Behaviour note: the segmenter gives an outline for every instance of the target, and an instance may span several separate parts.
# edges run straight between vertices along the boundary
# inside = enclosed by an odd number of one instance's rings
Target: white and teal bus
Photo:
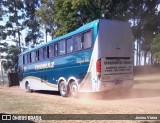
[[[19,71],[20,87],[29,90],[27,91],[38,90],[43,90],[60,91],[61,96],[77,96],[78,92],[99,92],[117,89],[122,89],[131,88],[133,84],[133,50],[132,33],[129,24],[125,22],[120,21],[99,19],[89,23],[81,27],[74,31],[64,35],[44,44],[27,51],[20,54],[19,59],[19,66],[18,64]]]

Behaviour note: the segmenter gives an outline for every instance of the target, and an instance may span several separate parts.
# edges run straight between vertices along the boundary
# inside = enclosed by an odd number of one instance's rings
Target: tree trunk
[[[52,41],[54,38],[54,34],[52,32]]]
[[[138,40],[138,51],[139,49],[138,55],[138,59],[139,67],[141,64],[141,50],[140,46],[141,48],[140,44],[140,40]]]
[[[147,53],[148,52],[144,51],[144,65],[146,65],[146,61]]]
[[[137,41],[137,47],[136,60],[136,64],[138,67],[139,63],[138,65],[138,57],[139,59],[138,54],[139,56],[138,48],[139,50],[138,45],[138,38]]]
[[[21,44],[20,37],[19,26],[18,29],[18,35],[19,45],[19,49],[21,53]]]
[[[18,35],[18,39],[19,49],[21,53],[21,47],[20,38],[20,34],[18,21],[17,11],[16,8],[17,10],[16,6],[16,2],[14,0],[15,11],[16,21],[17,31]]]

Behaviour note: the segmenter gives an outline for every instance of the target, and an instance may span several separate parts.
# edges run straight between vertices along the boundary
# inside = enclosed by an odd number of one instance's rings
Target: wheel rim
[[[71,92],[74,97],[75,95],[76,97],[77,93],[78,88],[76,84],[73,84],[71,87]]]
[[[67,90],[64,84],[61,84],[60,89],[61,94],[64,95],[65,95]]]

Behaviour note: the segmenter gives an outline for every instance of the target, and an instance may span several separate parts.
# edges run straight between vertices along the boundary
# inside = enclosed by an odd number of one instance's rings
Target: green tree
[[[154,60],[157,62],[160,62],[160,34],[158,34],[154,39],[151,46],[151,50],[154,56]]]
[[[19,22],[22,21],[23,21],[24,17],[24,6],[23,1],[19,0],[3,0],[3,4],[5,13],[2,15],[5,15],[8,19],[8,20],[5,25],[5,28],[7,32],[7,36],[12,36],[16,38],[16,32],[18,35],[18,42],[20,50],[21,52],[21,42],[20,38],[21,32],[23,29],[22,23]]]
[[[54,33],[56,25],[55,26],[54,13],[54,6],[53,2],[54,4],[53,0],[48,0],[50,1],[46,0],[43,0],[42,4],[41,5],[37,11],[36,14],[39,18],[40,23],[44,26],[46,35],[46,43],[47,41],[47,33],[49,32],[51,35],[53,40],[54,36]]]
[[[142,21],[141,19],[142,25],[142,36],[144,40],[143,39],[142,45],[142,49],[144,52],[144,64],[146,64],[146,59],[148,54],[151,53],[151,45],[153,41],[153,39],[160,31],[160,27],[159,29],[160,23],[160,10],[158,13],[158,4],[160,4],[160,1],[158,0],[156,0],[152,1],[148,0],[144,2],[145,8],[143,8],[143,12],[144,10],[142,17],[143,15]],[[152,57],[152,53],[151,55],[151,64],[153,60]]]
[[[160,3],[160,1],[158,0],[151,1],[149,0],[131,0],[131,3],[129,8],[128,8],[130,12],[131,18],[131,19],[133,22],[133,26],[132,26],[134,37],[134,39],[137,45],[136,50],[137,50],[136,53],[137,59],[136,63],[138,66],[141,62],[140,56],[141,57],[143,54],[144,58],[144,63],[145,65],[147,61],[146,60],[147,57],[150,57],[149,62],[152,62],[152,55],[150,55],[151,53],[151,44],[155,36],[160,30],[159,26],[160,24],[160,18],[158,10],[158,6]]]
[[[50,13],[52,13],[52,16],[49,17],[53,19],[53,20],[55,28],[54,29],[55,36],[59,36],[67,33],[74,30],[83,25],[96,19],[106,18],[111,19],[127,20],[129,19],[129,15],[127,10],[129,5],[128,2],[129,4],[128,0],[123,0],[119,1],[115,0],[53,0],[55,1],[51,0],[50,2],[52,6],[51,5]],[[48,2],[44,2],[42,5],[42,11],[41,8],[38,12],[37,16],[40,17],[41,20],[45,20],[44,22],[42,21],[42,23],[47,24],[45,23],[50,24],[49,19],[46,19],[46,15],[45,14],[50,6],[49,7],[47,3]],[[47,8],[43,6],[48,6]]]
[[[24,20],[23,25],[27,27],[27,37],[26,35],[25,40],[28,45],[32,43],[32,46],[34,46],[39,38],[43,37],[43,33],[40,30],[40,25],[37,17],[36,16],[36,12],[39,7],[41,3],[41,0],[24,0],[23,3],[24,1],[25,17],[25,22]]]
[[[3,24],[2,26],[0,23],[0,41],[6,39],[7,35],[5,32],[5,28]],[[2,6],[3,5],[3,1],[0,1],[0,22],[3,22],[3,16],[5,13]]]
[[[13,70],[14,66],[18,63],[18,56],[20,52],[19,53],[19,49],[17,49],[17,47],[13,45],[12,45],[8,47],[8,51],[6,57],[5,58],[7,61],[3,63],[3,66],[5,70],[10,70],[8,69]]]
[[[119,1],[115,0],[78,0],[80,1],[75,0],[67,1],[68,0],[64,1],[55,0],[55,19],[58,24],[58,30],[56,33],[56,35],[61,35],[68,32],[72,31],[82,25],[92,21],[96,19],[106,18],[107,19],[112,19],[127,20],[127,14],[125,14],[128,7],[127,0],[123,0]],[[57,8],[61,8],[60,10]]]

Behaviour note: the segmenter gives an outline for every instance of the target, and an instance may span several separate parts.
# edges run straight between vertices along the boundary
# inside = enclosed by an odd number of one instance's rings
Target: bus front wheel
[[[70,93],[72,97],[78,97],[78,86],[76,82],[74,80],[72,83],[71,81],[70,88]]]
[[[68,96],[68,92],[67,85],[64,81],[61,81],[59,85],[59,89],[60,93],[61,96],[66,97]]]

